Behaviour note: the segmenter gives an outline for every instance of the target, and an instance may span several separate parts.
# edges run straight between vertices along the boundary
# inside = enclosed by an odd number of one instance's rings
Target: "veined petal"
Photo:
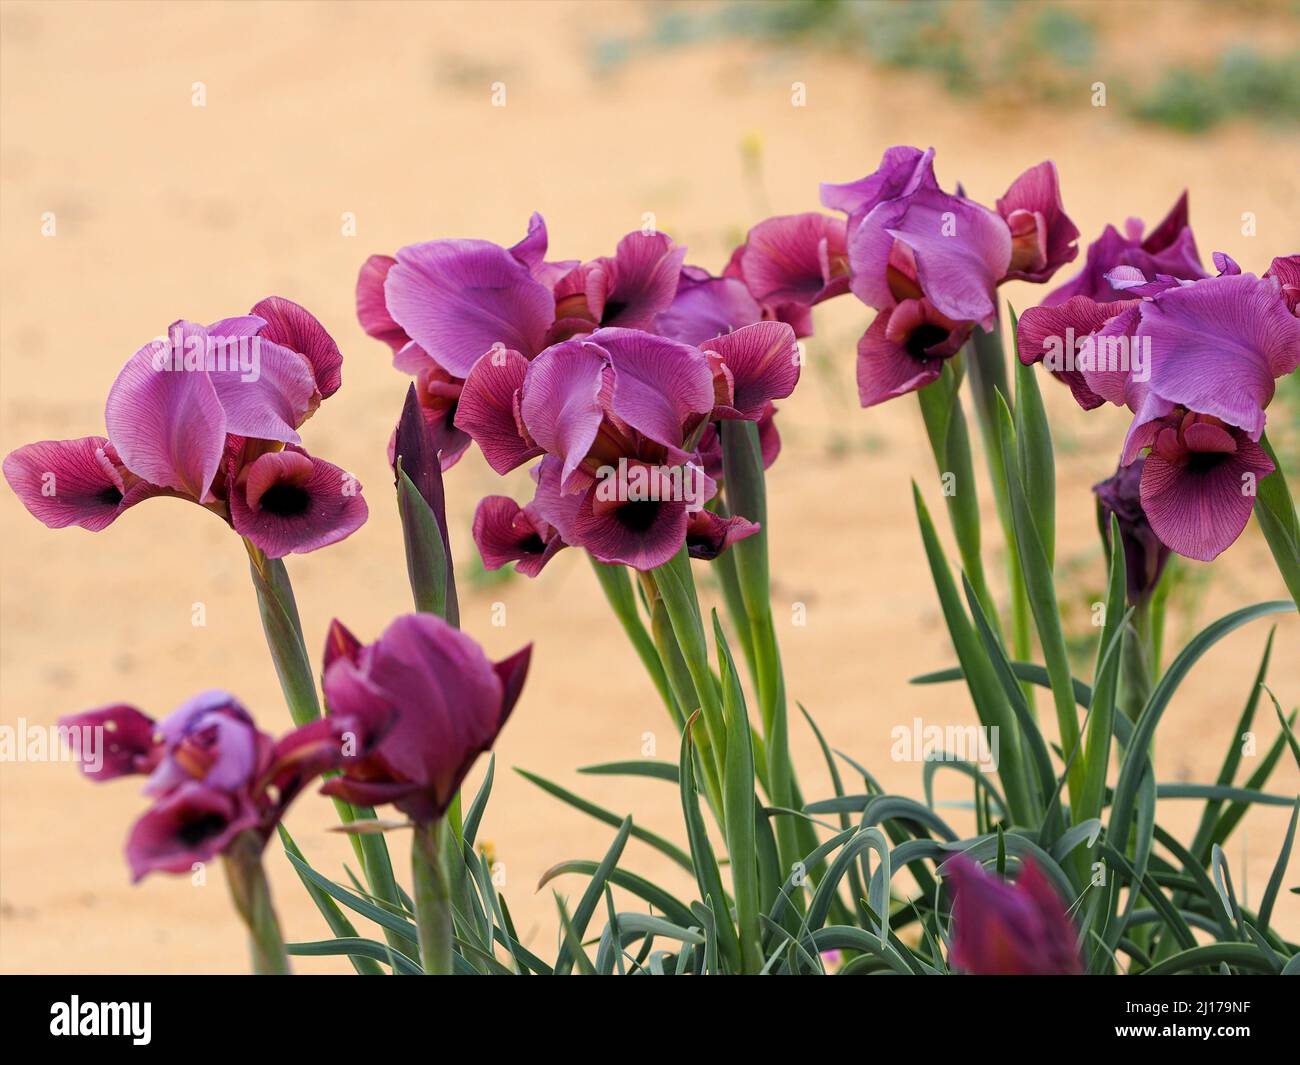
[[[718,353],[731,376],[734,398],[730,415],[758,421],[770,401],[790,396],[797,384],[800,374],[800,353],[793,329],[782,322],[760,322],[709,340],[700,345],[703,351]]]
[[[548,348],[527,366],[520,408],[522,419],[529,435],[546,452],[562,458],[563,478],[567,479],[583,460],[595,440],[603,415],[598,399],[607,356],[602,348],[583,340],[569,340]]]
[[[600,329],[589,339],[606,351],[614,371],[612,412],[633,428],[666,447],[679,448],[683,442],[683,428],[693,414],[708,414],[714,406],[713,376],[707,360],[699,349],[640,331],[621,329]]]
[[[259,301],[249,312],[266,320],[266,325],[260,336],[305,358],[311,369],[317,391],[322,399],[327,398],[341,386],[342,355],[336,343],[320,322],[302,306],[288,299],[272,296]]]
[[[62,528],[73,524],[92,531],[102,530],[112,523],[128,504],[124,500],[126,487],[113,459],[112,447],[106,438],[93,436],[73,440],[41,441],[18,448],[4,459],[3,470],[7,481],[29,512],[49,528]]]
[[[142,348],[125,365],[109,391],[105,413],[108,436],[127,468],[155,485],[174,489],[198,501],[205,501],[223,455],[228,426],[226,411],[208,374],[202,370],[187,370],[175,360],[187,357],[191,340],[205,358],[207,332],[191,323],[175,323],[167,340],[157,340]]]
[[[388,312],[385,298],[384,285],[390,270],[398,263],[394,257],[385,255],[371,255],[363,264],[359,272],[356,288],[356,300],[358,321],[367,335],[387,343],[395,354],[410,342],[409,336]]]
[[[454,418],[455,425],[475,439],[492,469],[499,474],[505,474],[543,451],[522,436],[516,415],[520,395],[530,363],[519,352],[499,349],[482,356],[472,367],[464,383]]]
[[[293,552],[302,553],[323,547],[347,537],[364,523],[369,512],[357,481],[338,467],[296,448],[262,455],[244,471],[229,497],[231,520],[235,530],[258,546],[269,557],[278,558]]]
[[[402,248],[385,281],[386,304],[393,319],[431,356],[454,376],[464,378],[477,360],[497,343],[530,357],[541,350],[545,333],[555,316],[555,302],[550,289],[533,278],[528,267],[505,248],[482,240],[441,240]]]

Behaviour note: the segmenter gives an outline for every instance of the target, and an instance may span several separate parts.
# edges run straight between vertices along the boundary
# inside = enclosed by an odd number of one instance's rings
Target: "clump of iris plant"
[[[1013,279],[1043,282],[1077,256],[1078,230],[1063,209],[1055,164],[1046,161],[1020,175],[992,209],[940,187],[933,172],[934,151],[901,146],[887,149],[877,170],[856,182],[822,185],[822,204],[848,215],[847,255],[850,290],[877,313],[858,345],[857,375],[860,401],[865,408],[918,389],[939,379],[944,363],[961,349],[977,326],[993,331],[997,320],[997,286]]]
[[[82,759],[82,771],[91,780],[104,781],[130,775],[147,775],[144,791],[153,804],[134,824],[126,841],[126,859],[134,881],[156,871],[189,875],[219,855],[223,859],[234,905],[249,929],[255,972],[287,973],[288,963],[261,862],[264,847],[293,799],[316,778],[363,758],[391,726],[391,709],[373,704],[361,705],[298,728],[277,739],[260,730],[245,707],[228,692],[213,690],[196,695],[159,722],[127,704],[116,704],[61,719],[60,726],[83,737],[76,750],[104,749],[105,757],[95,765]]]
[[[368,512],[357,481],[335,465],[310,455],[301,445],[298,429],[340,385],[342,354],[318,320],[298,304],[273,296],[256,304],[248,315],[225,319],[207,326],[180,320],[128,360],[109,391],[105,413],[108,435],[28,444],[9,454],[2,463],[6,479],[30,513],[52,529],[73,525],[99,532],[141,501],[160,495],[189,499],[218,515],[267,558],[314,550],[347,537],[364,523]]]
[[[1219,254],[1220,274],[1191,281],[1166,274],[1148,276],[1135,266],[1118,266],[1105,275],[1119,298],[1102,303],[1080,294],[1056,306],[1028,309],[1019,321],[1020,360],[1032,364],[1060,351],[1074,359],[1081,380],[1071,384],[1085,409],[1107,401],[1134,414],[1121,452],[1120,465],[1127,466],[1146,453],[1140,484],[1141,506],[1161,542],[1180,555],[1205,562],[1215,558],[1237,539],[1252,514],[1258,481],[1272,473],[1276,465],[1260,444],[1276,380],[1294,372],[1300,364],[1300,322],[1296,317],[1294,289],[1283,283],[1296,275],[1298,256],[1277,259],[1261,277],[1242,272],[1233,260]],[[1067,336],[1076,341],[1066,353],[1061,339]]]
[[[392,720],[392,727],[366,753],[342,766],[342,773],[326,782],[321,792],[363,807],[392,804],[410,819],[415,832],[412,860],[420,950],[426,973],[451,974],[453,938],[449,876],[444,855],[444,819],[474,761],[492,747],[520,695],[530,662],[531,644],[501,662],[491,663],[477,643],[433,614],[411,614],[396,618],[373,644],[364,645],[335,619],[327,637],[322,683],[328,712],[323,721],[338,729],[351,720]]]

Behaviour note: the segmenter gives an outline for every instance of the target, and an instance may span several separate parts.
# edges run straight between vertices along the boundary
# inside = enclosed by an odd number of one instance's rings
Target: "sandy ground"
[[[1256,129],[1227,127],[1197,139],[1133,127],[1087,103],[1057,111],[994,110],[945,95],[930,81],[797,50],[775,54],[737,41],[653,54],[600,80],[587,62],[592,33],[643,24],[638,6],[345,4],[3,5],[2,445],[102,432],[102,401],[123,360],[177,316],[206,321],[241,312],[268,292],[296,298],[320,316],[346,353],[345,386],[305,428],[307,446],[358,475],[372,507],[369,524],[342,545],[289,561],[312,650],[336,614],[366,639],[410,605],[383,449],[407,384],[355,322],[351,291],[364,256],[435,236],[478,236],[512,243],[535,208],[545,213],[557,257],[602,255],[649,210],[698,262],[719,269],[737,234],[764,214],[816,208],[818,180],[857,178],[894,142],[937,146],[941,178],[990,203],[1023,168],[1049,156],[1060,164],[1067,207],[1087,237],[1133,213],[1154,223],[1186,184],[1202,253],[1224,247],[1251,270],[1294,248],[1300,149]],[[773,566],[790,693],[812,711],[833,744],[860,759],[890,788],[920,795],[920,767],[889,760],[889,729],[914,717],[967,724],[974,717],[960,688],[910,688],[907,678],[953,661],[916,532],[908,481],[918,478],[937,513],[941,501],[914,401],[858,411],[852,390],[853,347],[867,314],[848,298],[820,311],[811,370],[779,416],[786,448],[771,476]],[[194,507],[155,501],[101,534],[46,531],[3,491],[2,721],[50,724],[59,714],[122,699],[160,715],[200,688],[229,686],[274,730],[289,724],[261,636],[242,547],[230,531]],[[564,552],[542,577],[462,590],[464,624],[496,657],[534,640],[534,672],[500,747],[497,784],[483,832],[504,865],[507,896],[534,950],[552,952],[555,904],[533,886],[554,861],[602,855],[613,832],[539,793],[509,767],[528,767],[679,839],[678,800],[670,786],[576,775],[576,766],[640,756],[651,732],[660,757],[674,757],[675,736],[578,552]],[[131,782],[94,788],[66,764],[5,764],[0,782],[0,967],[7,971],[241,971],[245,949],[218,873],[203,888],[160,876],[132,888],[120,855],[125,829],[143,803]],[[1268,631],[1259,622],[1223,641],[1194,672],[1171,705],[1157,745],[1161,780],[1212,780]],[[1090,485],[1111,472],[1125,423],[1113,409],[1084,417],[1060,387],[1047,395],[1058,436],[1060,557],[1076,563],[1083,603],[1101,583]],[[1223,558],[1196,619],[1284,593],[1254,528]],[[1237,888],[1257,900],[1279,848],[1286,812],[1271,808],[1250,815],[1229,853]],[[289,825],[316,866],[339,876],[348,845],[332,832],[329,804],[306,799],[290,813]],[[503,485],[473,453],[448,478],[456,550],[463,568],[471,555],[468,522],[477,498]],[[325,927],[274,846],[268,860],[289,938],[322,938]],[[1300,699],[1300,622],[1280,621],[1272,684],[1288,707]],[[797,723],[793,741],[809,795],[830,792],[809,733]],[[633,842],[627,855],[640,871],[686,888],[654,853]],[[1191,830],[1199,805],[1167,802],[1161,816],[1181,834]],[[1278,923],[1300,935],[1300,901],[1283,892]],[[741,143],[762,144],[762,179],[746,176]],[[1284,763],[1271,790],[1295,793],[1300,775]],[[1008,288],[1012,303],[1031,306],[1042,290]],[[1261,749],[1277,734],[1271,713],[1260,714]],[[1240,236],[1242,211],[1257,213],[1258,236]],[[508,106],[490,106],[491,83],[506,83]],[[793,81],[807,84],[807,107],[790,106]],[[58,236],[41,236],[42,213],[55,212]],[[206,82],[207,107],[190,104],[195,81]],[[301,962],[303,971],[338,971],[343,963]],[[807,626],[791,626],[793,603],[806,604]],[[343,212],[355,214],[357,236],[341,235]],[[190,624],[196,602],[206,606],[206,627]],[[508,623],[490,623],[499,601]]]

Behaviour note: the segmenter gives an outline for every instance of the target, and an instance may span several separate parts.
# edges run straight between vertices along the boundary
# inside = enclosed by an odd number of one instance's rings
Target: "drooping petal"
[[[576,521],[582,501],[582,494],[563,491],[563,462],[554,456],[547,454],[533,471],[537,488],[530,506],[544,521],[555,529],[562,540],[567,544],[576,545]]]
[[[264,454],[247,468],[230,494],[231,521],[237,532],[246,537],[271,558],[314,550],[344,539],[364,523],[369,512],[356,479],[338,467],[295,448]]]
[[[688,516],[686,543],[691,557],[703,560],[713,560],[733,543],[759,532],[760,526],[740,516],[723,517],[705,508]]]
[[[530,577],[536,577],[552,557],[566,545],[555,530],[530,507],[521,508],[514,500],[504,496],[487,496],[479,503],[473,519],[472,534],[481,556],[485,570],[496,570],[510,562],[516,562],[516,571]]]
[[[154,720],[134,707],[124,704],[115,704],[77,714],[61,717],[58,724],[77,738],[69,740],[84,776],[99,782],[126,776],[152,773],[160,751]]]
[[[371,255],[363,264],[359,272],[356,288],[357,315],[362,328],[368,335],[389,345],[395,355],[411,341],[405,330],[391,317],[386,304],[384,286],[389,272],[398,261],[393,257],[385,255]]]
[[[530,363],[519,352],[499,349],[482,356],[471,369],[462,388],[454,419],[456,426],[474,438],[493,471],[503,475],[543,451],[522,435],[519,420],[521,393]]]
[[[260,335],[275,344],[297,353],[306,359],[311,369],[317,390],[322,399],[327,398],[341,386],[342,355],[336,343],[320,322],[302,306],[288,299],[272,296],[259,301],[249,312],[267,321]]]
[[[737,417],[758,421],[771,400],[788,397],[799,381],[801,361],[799,348],[792,327],[780,322],[761,322],[713,338],[701,344],[701,350],[718,354],[730,376],[734,399],[726,410],[714,409],[716,417]]]
[[[541,350],[546,332],[555,316],[555,302],[550,289],[533,278],[527,266],[506,249],[482,240],[441,240],[402,248],[397,255],[397,265],[391,268],[385,282],[386,305],[392,317],[416,343],[452,375],[463,378],[481,356],[498,344],[530,357]]]
[[[1255,501],[1255,486],[1258,479],[1273,472],[1274,466],[1268,455],[1242,432],[1231,433],[1233,450],[1194,450],[1180,462],[1172,462],[1156,448],[1147,456],[1141,478],[1141,504],[1153,530],[1165,546],[1185,557],[1209,562],[1233,543],[1247,524]]]
[[[227,432],[253,439],[297,443],[300,439],[296,429],[319,402],[314,374],[305,356],[262,337],[227,336],[209,333],[210,356],[208,375],[225,412]]]
[[[679,448],[683,442],[683,429],[693,415],[709,414],[714,404],[713,376],[707,360],[699,349],[640,331],[623,329],[600,329],[589,340],[606,351],[614,373],[612,412],[637,431],[669,448]]]
[[[1069,386],[1075,399],[1083,409],[1089,410],[1101,405],[1108,398],[1121,406],[1125,401],[1123,390],[1103,396],[1091,388],[1077,362],[1080,344],[1123,310],[1132,307],[1133,303],[1101,303],[1081,294],[1057,306],[1041,306],[1025,310],[1018,320],[1017,335],[1019,358],[1026,365],[1041,361],[1054,376]]]
[[[869,407],[915,390],[937,380],[941,373],[944,361],[959,349],[969,331],[949,329],[953,323],[941,322],[924,301],[908,300],[896,307],[879,312],[858,343],[857,380],[861,406]]]
[[[112,446],[105,437],[92,436],[73,440],[43,441],[25,445],[10,453],[3,461],[3,472],[10,486],[30,513],[49,528],[62,528],[73,524],[92,531],[100,531],[112,523],[124,511],[126,486],[113,458]]]
[[[679,499],[645,500],[616,500],[607,505],[596,507],[599,484],[589,489],[582,497],[574,522],[574,543],[585,548],[599,561],[629,565],[641,571],[648,571],[666,563],[681,549],[686,537],[688,518],[686,503]]]
[[[110,390],[104,411],[109,438],[124,464],[136,474],[157,486],[172,488],[196,500],[205,501],[223,455],[227,428],[226,412],[209,375],[201,370],[186,370],[184,360],[193,349],[201,360],[206,354],[206,331],[190,323],[175,323],[166,340],[158,339],[141,349],[126,363]]]
[[[137,882],[150,872],[190,873],[197,863],[205,863],[224,851],[240,833],[257,827],[258,816],[254,807],[244,798],[197,782],[189,782],[161,797],[133,826],[126,843],[126,856],[133,880]]]

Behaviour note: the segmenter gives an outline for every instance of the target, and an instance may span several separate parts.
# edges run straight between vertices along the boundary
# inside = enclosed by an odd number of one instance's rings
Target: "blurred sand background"
[[[695,262],[719,270],[740,233],[766,214],[817,209],[817,182],[858,178],[895,142],[936,146],[940,180],[990,204],[1025,166],[1055,158],[1067,208],[1088,239],[1132,213],[1154,224],[1186,185],[1202,257],[1221,247],[1256,272],[1297,245],[1300,153],[1293,135],[1232,123],[1195,138],[1138,125],[1089,104],[1086,74],[1076,104],[1049,109],[953,96],[922,74],[884,72],[850,56],[729,39],[654,51],[599,73],[589,59],[594,38],[647,25],[641,3],[4,4],[0,19],[2,447],[103,432],[103,400],[124,359],[176,317],[215,321],[275,292],[302,302],[323,320],[345,353],[344,386],[304,428],[306,446],[358,475],[371,507],[370,523],[340,546],[287,560],[314,656],[334,615],[367,640],[410,604],[384,448],[407,384],[354,320],[352,285],[364,256],[433,237],[476,236],[512,244],[535,209],[545,214],[556,259],[603,255],[650,210]],[[917,478],[938,517],[942,504],[916,404],[909,397],[863,413],[853,391],[853,349],[869,313],[848,297],[820,309],[809,369],[778,418],[786,447],[770,478],[772,560],[790,696],[810,709],[832,744],[865,763],[887,788],[920,796],[920,765],[889,760],[889,729],[911,721],[973,723],[964,688],[911,688],[907,678],[953,661],[917,534],[908,481]],[[48,725],[60,714],[121,700],[160,715],[203,687],[231,687],[272,732],[290,724],[261,634],[243,549],[232,532],[193,506],[151,501],[102,534],[47,531],[2,490],[2,722]],[[678,797],[663,783],[578,775],[577,766],[643,756],[643,734],[654,733],[659,758],[675,758],[676,736],[579,553],[566,551],[535,581],[461,582],[463,624],[496,657],[534,640],[534,665],[522,702],[499,744],[497,783],[481,835],[493,844],[520,932],[539,954],[554,954],[555,904],[537,877],[562,858],[600,858],[614,833],[538,791],[510,769],[524,766],[679,840]],[[144,805],[133,781],[92,787],[68,764],[13,764],[0,776],[0,969],[12,972],[241,972],[245,945],[217,870],[202,889],[163,875],[131,887],[120,852],[127,826]],[[1060,567],[1071,572],[1070,624],[1080,633],[1102,577],[1090,485],[1112,472],[1125,421],[1113,407],[1085,417],[1061,387],[1044,385],[1058,438]],[[1160,780],[1213,780],[1269,630],[1259,621],[1223,641],[1183,684],[1158,735]],[[1171,645],[1229,609],[1285,594],[1254,525],[1170,623]],[[1209,4],[1099,7],[1098,18],[1154,20],[1127,37],[1133,63],[1168,40],[1198,51],[1244,30],[1237,16]],[[1280,847],[1287,811],[1256,810],[1228,849],[1237,890],[1257,902]],[[483,493],[526,489],[522,470],[505,487],[473,451],[447,478],[455,549],[462,574],[473,570],[469,518]],[[315,866],[340,879],[349,851],[325,802],[302,799],[287,821]],[[328,933],[275,843],[267,855],[288,939],[319,939]],[[1288,709],[1300,699],[1300,621],[1280,620],[1271,684]],[[830,794],[812,737],[796,713],[792,734],[808,797]],[[624,861],[686,891],[665,860],[633,841]],[[1161,817],[1182,836],[1193,828],[1201,804],[1165,802]],[[1300,900],[1283,890],[1277,922],[1300,935]],[[1269,790],[1295,794],[1300,776],[1286,757]],[[1044,291],[1017,283],[1003,293],[1015,306],[1033,305]],[[1262,752],[1278,729],[1266,703],[1257,719]],[[345,971],[336,959],[296,962],[301,971]],[[967,797],[955,774],[939,775],[941,795]],[[1258,236],[1241,237],[1242,212],[1257,213]],[[507,107],[491,107],[492,83],[506,83]],[[807,85],[807,107],[790,106],[794,81]],[[55,212],[58,236],[41,236],[42,213]],[[806,604],[807,626],[789,625],[792,603]],[[407,840],[395,838],[395,861],[405,877]],[[207,107],[191,106],[196,81],[206,83]],[[190,624],[196,602],[206,605],[206,628]],[[343,213],[355,214],[356,236],[341,234]],[[506,604],[506,626],[490,622],[495,602]],[[580,880],[556,882],[572,898]]]

